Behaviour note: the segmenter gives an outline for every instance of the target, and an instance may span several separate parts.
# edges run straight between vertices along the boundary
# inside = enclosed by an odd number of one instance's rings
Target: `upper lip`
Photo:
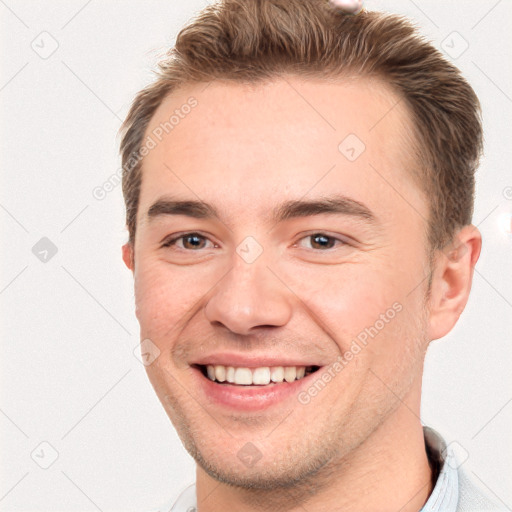
[[[284,366],[302,366],[306,367],[311,366],[322,366],[324,365],[312,359],[305,360],[302,358],[292,358],[289,356],[250,356],[232,353],[218,353],[205,356],[203,356],[191,364],[206,366],[204,365],[217,365],[254,368],[261,367]]]

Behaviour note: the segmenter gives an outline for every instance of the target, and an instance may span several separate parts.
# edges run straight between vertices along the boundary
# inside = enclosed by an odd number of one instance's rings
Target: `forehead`
[[[272,81],[254,84],[215,81],[208,84],[188,85],[174,92],[163,101],[147,127],[144,140],[152,139],[155,145],[144,158],[139,217],[144,214],[144,208],[165,192],[193,199],[217,199],[228,207],[230,201],[244,201],[246,210],[258,215],[279,198],[297,199],[312,191],[322,195],[334,188],[348,195],[371,198],[367,191],[372,189],[375,201],[384,192],[390,195],[390,183],[402,187],[415,186],[409,172],[412,160],[410,135],[412,126],[405,104],[383,83],[370,79],[308,80],[287,76]],[[412,190],[411,194],[418,196],[419,190]],[[420,197],[410,199],[422,202]]]

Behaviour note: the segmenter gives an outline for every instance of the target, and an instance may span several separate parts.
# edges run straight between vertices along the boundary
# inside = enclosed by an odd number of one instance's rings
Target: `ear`
[[[126,244],[122,246],[122,257],[125,264],[133,273],[134,270],[134,255],[133,246],[131,242],[127,242]]]
[[[444,249],[439,251],[436,256],[432,279],[431,292],[429,302],[429,339],[434,340],[445,336],[455,325],[465,307],[469,297],[475,265],[480,255],[482,240],[479,230],[474,225],[466,225],[454,237],[451,244]]]

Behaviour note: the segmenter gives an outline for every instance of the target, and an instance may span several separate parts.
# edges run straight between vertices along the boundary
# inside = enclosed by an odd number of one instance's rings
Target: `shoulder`
[[[453,442],[447,445],[443,437],[434,429],[424,426],[425,445],[431,466],[440,468],[434,488],[423,510],[433,512],[489,512],[510,510],[490,489],[486,484],[477,477],[470,476],[471,471],[466,465],[461,469],[465,459],[457,455]]]
[[[155,509],[150,510],[146,512],[197,512],[196,497],[196,488],[195,483],[188,486],[178,497],[171,500],[161,505]]]
[[[458,469],[459,491],[459,498],[457,508],[457,512],[493,512],[509,510],[503,503],[501,503],[496,499],[490,496],[490,493],[484,489],[482,485],[475,479],[470,478],[468,474],[460,468]]]

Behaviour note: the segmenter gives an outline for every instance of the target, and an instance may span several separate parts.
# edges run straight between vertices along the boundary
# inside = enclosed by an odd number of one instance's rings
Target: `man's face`
[[[355,454],[364,441],[372,439],[379,426],[388,434],[417,419],[411,411],[418,405],[423,357],[427,344],[428,315],[424,307],[428,271],[425,238],[428,203],[410,177],[412,158],[408,153],[408,119],[401,102],[381,84],[359,81],[332,83],[299,80],[291,77],[253,87],[216,82],[186,87],[164,100],[145,133],[149,136],[193,95],[199,103],[145,156],[134,251],[136,312],[141,328],[141,339],[150,339],[160,354],[147,369],[148,377],[187,449],[205,471],[221,481],[269,489],[314,475],[320,468],[342,463]],[[321,367],[318,371],[294,383],[246,386],[211,382],[196,365],[211,362],[243,367],[304,365]],[[190,216],[185,209],[172,213],[169,203],[147,213],[157,201],[203,201],[214,208],[219,216]],[[296,207],[283,216],[281,206],[290,201],[317,202],[344,197],[343,211],[326,213]],[[163,246],[175,235],[194,234]],[[330,368],[331,379],[321,379]]]

